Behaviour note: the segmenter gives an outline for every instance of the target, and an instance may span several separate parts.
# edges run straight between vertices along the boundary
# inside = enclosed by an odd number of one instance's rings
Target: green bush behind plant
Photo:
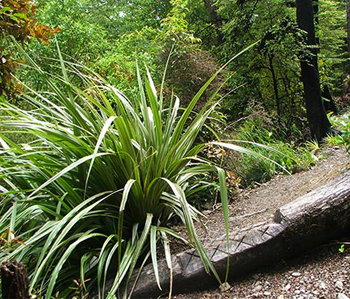
[[[315,162],[312,154],[307,146],[300,146],[296,147],[291,143],[284,142],[285,138],[281,137],[279,132],[274,128],[265,116],[254,116],[249,118],[235,130],[232,136],[234,140],[243,142],[247,148],[250,148],[262,156],[254,155],[242,155],[238,157],[232,157],[233,163],[231,162],[235,171],[242,179],[244,185],[249,185],[253,182],[263,182],[268,180],[276,174],[284,171],[291,172],[295,166],[300,166],[306,169]]]
[[[341,135],[335,135],[337,136],[332,135],[327,137],[327,142],[332,145],[345,146],[348,153],[349,151],[350,153],[350,114],[346,113],[345,115],[341,116],[334,116],[330,118],[333,127],[341,131]]]

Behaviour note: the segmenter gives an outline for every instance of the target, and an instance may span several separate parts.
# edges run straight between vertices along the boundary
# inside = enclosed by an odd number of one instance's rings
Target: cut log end
[[[0,267],[1,271],[2,299],[30,299],[29,290],[29,281],[27,275],[26,267],[15,260],[12,262],[4,262]]]

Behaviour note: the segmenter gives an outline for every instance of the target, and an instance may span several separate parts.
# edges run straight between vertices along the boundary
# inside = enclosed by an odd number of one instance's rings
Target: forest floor
[[[342,254],[339,250],[343,240],[334,240],[323,246],[308,252],[304,255],[289,261],[278,261],[267,268],[251,274],[238,281],[231,282],[231,288],[223,292],[217,289],[203,292],[173,296],[174,299],[200,299],[205,298],[209,299],[272,298],[283,299],[292,298],[299,299],[304,298],[345,299],[350,297],[350,244]],[[271,222],[275,211],[281,206],[323,185],[350,168],[349,157],[345,151],[337,147],[328,147],[320,150],[318,154],[321,159],[309,169],[292,175],[279,175],[268,182],[261,185],[257,184],[251,188],[240,191],[230,205],[229,210],[230,229],[233,233],[259,223]],[[215,209],[204,212],[207,217],[203,220],[206,230],[198,226],[198,232],[203,242],[207,244],[216,239],[221,238],[224,233],[224,225],[221,210],[219,206]]]

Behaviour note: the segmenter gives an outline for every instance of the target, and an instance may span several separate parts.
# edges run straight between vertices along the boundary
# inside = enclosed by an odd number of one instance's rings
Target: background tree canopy
[[[112,83],[132,91],[135,61],[146,63],[152,70],[160,75],[171,48],[175,45],[170,64],[169,84],[185,103],[216,68],[244,48],[255,42],[259,41],[254,50],[249,52],[231,64],[225,74],[227,78],[223,93],[230,92],[221,107],[230,122],[247,115],[252,104],[262,106],[267,111],[284,134],[291,135],[293,126],[303,129],[306,118],[302,83],[300,79],[300,57],[310,51],[304,41],[304,32],[297,26],[295,2],[283,0],[264,1],[190,0],[155,1],[87,1],[47,1],[37,0],[37,17],[41,23],[62,30],[56,36],[62,52],[69,59],[81,62],[96,71]],[[318,49],[315,53],[319,55],[319,72],[321,87],[327,86],[333,95],[341,96],[343,75],[347,72],[346,23],[346,5],[344,1],[334,0],[321,0],[313,3],[318,6],[314,13]],[[52,43],[48,46],[35,43],[30,46],[40,58],[57,57],[56,44]],[[32,80],[40,87],[40,79],[29,75],[27,80]]]

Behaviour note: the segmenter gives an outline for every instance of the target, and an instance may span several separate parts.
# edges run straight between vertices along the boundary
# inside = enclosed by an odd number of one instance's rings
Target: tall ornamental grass
[[[212,273],[220,280],[196,233],[194,225],[200,213],[188,203],[188,197],[203,189],[202,180],[207,172],[217,171],[219,180],[227,236],[228,232],[227,197],[224,171],[209,162],[196,157],[205,144],[194,145],[195,139],[215,106],[211,100],[193,119],[195,105],[216,74],[197,93],[186,109],[180,109],[180,100],[174,96],[165,103],[161,86],[158,93],[148,70],[144,81],[137,70],[139,91],[137,100],[130,100],[119,90],[74,64],[60,60],[62,77],[54,77],[46,73],[27,55],[28,63],[41,75],[51,90],[40,92],[28,88],[22,99],[31,109],[24,110],[7,102],[1,103],[0,118],[0,198],[1,202],[0,221],[1,247],[0,262],[16,259],[28,267],[31,293],[48,298],[58,293],[60,298],[69,298],[76,294],[84,295],[96,288],[101,299],[107,297],[106,280],[112,276],[113,282],[109,295],[117,294],[118,298],[127,297],[127,292],[121,293],[122,286],[128,283],[134,270],[149,259],[153,264],[156,278],[159,284],[157,252],[164,249],[170,273],[172,269],[169,236],[177,238],[196,248],[207,271]],[[187,231],[187,240],[183,239],[167,226],[175,216],[180,219]],[[16,143],[12,136],[27,135],[31,141],[25,144]]]

